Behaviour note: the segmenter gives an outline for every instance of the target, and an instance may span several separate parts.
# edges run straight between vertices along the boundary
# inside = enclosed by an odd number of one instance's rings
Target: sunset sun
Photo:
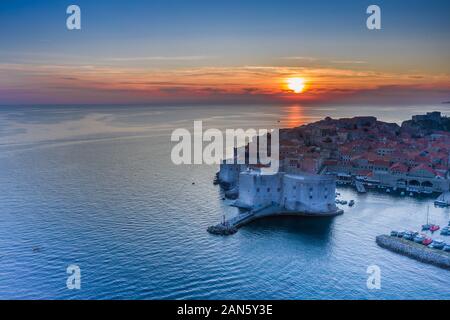
[[[297,77],[293,78],[288,78],[287,81],[287,87],[295,93],[301,93],[304,91],[305,87],[305,80],[302,78]]]

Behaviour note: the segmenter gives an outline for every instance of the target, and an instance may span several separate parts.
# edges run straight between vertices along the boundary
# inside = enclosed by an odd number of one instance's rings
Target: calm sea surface
[[[258,128],[289,127],[317,120],[326,116],[339,117],[361,115],[374,115],[385,121],[398,122],[415,114],[436,109],[450,114],[449,106],[442,105],[434,108],[414,107],[379,108],[337,107],[310,108],[298,106],[170,107],[1,107],[0,112],[0,299],[7,299],[270,299],[450,299],[450,272],[403,257],[380,248],[375,244],[374,237],[394,229],[417,228],[425,221],[427,207],[433,200],[391,196],[383,193],[356,194],[352,189],[341,189],[342,198],[357,200],[353,208],[345,208],[344,216],[323,219],[291,218],[261,220],[242,228],[236,235],[228,237],[212,236],[205,231],[207,227],[218,222],[224,214],[233,215],[236,209],[228,207],[220,189],[211,183],[218,166],[174,166],[170,159],[171,148],[170,135],[175,128],[192,128],[194,120],[203,120],[205,127],[226,128],[253,127]],[[382,272],[382,290],[370,291],[366,286],[368,265],[378,265]],[[66,269],[71,263],[81,267],[81,290],[66,289]],[[450,220],[450,210],[436,208],[430,205],[431,221],[444,225]]]

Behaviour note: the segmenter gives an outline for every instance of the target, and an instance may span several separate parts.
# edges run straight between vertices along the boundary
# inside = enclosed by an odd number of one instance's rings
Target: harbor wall
[[[335,190],[336,187],[335,178],[331,176],[313,175],[309,174],[299,175],[285,174],[283,171],[276,174],[262,174],[261,172],[253,170],[248,170],[241,173],[239,179],[239,197],[237,202],[240,206],[250,208],[256,208],[268,205],[279,206],[283,211],[290,212],[301,212],[309,214],[324,214],[333,213],[337,211],[335,200],[336,195]]]
[[[261,174],[254,171],[250,171],[248,172],[241,172],[239,179],[239,201],[243,204],[250,207],[258,207],[268,205],[274,203],[280,203],[280,199],[282,194],[282,185],[283,175],[279,173],[270,175],[271,174]]]
[[[225,184],[230,188],[231,188],[238,185],[239,183],[239,176],[242,171],[246,170],[247,166],[246,165],[236,164],[227,164],[225,160],[220,164],[219,175],[218,173],[219,182],[223,184]]]
[[[281,204],[282,206],[291,211],[297,211],[309,213],[324,213],[337,210],[335,202],[336,196],[336,186],[335,179],[330,176],[308,175],[304,176],[300,175],[285,175],[283,187],[283,198]]]
[[[403,255],[425,263],[431,264],[445,269],[450,270],[450,253],[440,250],[432,249],[420,244],[407,240],[400,238],[390,236],[386,235],[381,235],[376,237],[376,242],[379,246],[389,250]]]

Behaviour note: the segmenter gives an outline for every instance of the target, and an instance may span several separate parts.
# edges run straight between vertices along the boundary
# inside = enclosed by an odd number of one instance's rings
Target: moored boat
[[[427,247],[433,248],[438,250],[442,250],[445,246],[446,245],[444,241],[440,240],[435,240]]]
[[[423,243],[423,242],[426,238],[426,236],[424,235],[418,234],[420,235],[416,235],[413,240],[415,241],[413,242],[419,243]]]
[[[446,200],[446,195],[450,194],[447,192],[443,192],[434,202],[435,206],[442,207],[448,207],[450,204],[448,197]]]
[[[433,224],[431,225],[429,230],[432,232],[438,231],[440,228],[440,226],[439,225],[435,225]]]
[[[407,240],[413,240],[414,237],[412,232],[408,231],[404,233],[403,238]]]
[[[426,237],[422,243],[422,244],[426,246],[430,245],[433,241],[433,239],[428,237]]]

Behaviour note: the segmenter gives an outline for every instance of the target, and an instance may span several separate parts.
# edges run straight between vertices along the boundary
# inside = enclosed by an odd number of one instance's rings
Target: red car
[[[421,243],[426,246],[427,246],[433,242],[433,239],[429,238],[427,238]]]

